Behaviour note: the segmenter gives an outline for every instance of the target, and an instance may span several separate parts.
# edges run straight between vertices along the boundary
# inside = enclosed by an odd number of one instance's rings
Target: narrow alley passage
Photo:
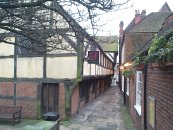
[[[119,93],[119,89],[116,85],[116,87],[112,87],[106,91],[94,100],[86,105],[83,109],[80,110],[78,115],[77,115],[69,122],[67,121],[61,122],[60,130],[135,130],[135,129],[132,122],[128,112],[126,106],[123,105],[123,98],[121,94]]]

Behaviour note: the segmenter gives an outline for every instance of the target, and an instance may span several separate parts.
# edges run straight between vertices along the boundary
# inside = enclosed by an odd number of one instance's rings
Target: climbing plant
[[[160,63],[167,62],[167,58],[172,52],[173,54],[173,33],[172,33],[170,34],[168,35],[170,36],[165,36],[155,37],[152,41],[152,43],[148,51],[148,55],[146,57],[146,61],[151,62],[158,62]]]
[[[142,55],[136,55],[132,64],[133,66],[134,67],[139,66],[141,64],[145,63],[146,59],[146,56]]]
[[[134,75],[134,71],[131,69],[125,69],[124,71],[123,69],[122,75],[124,75],[124,77],[129,77],[130,75]]]

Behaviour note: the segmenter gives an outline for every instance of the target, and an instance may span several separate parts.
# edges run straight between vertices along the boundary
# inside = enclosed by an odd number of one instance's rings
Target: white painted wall
[[[91,75],[96,75],[95,71],[96,73],[95,69],[96,71],[95,67],[96,69],[95,64],[91,64]]]
[[[59,78],[57,79],[66,78],[76,78],[77,76],[77,56],[73,56],[75,57],[54,57],[52,58],[48,57],[47,60],[47,78]]]
[[[113,74],[113,70],[102,67],[98,65],[92,64],[91,65],[87,63],[89,62],[85,61],[84,60],[83,74],[84,76],[95,75],[104,75]]]
[[[7,56],[15,54],[14,53],[14,45],[1,42],[0,43],[0,56]],[[15,38],[14,37],[10,37],[10,38],[5,39],[10,42],[14,42],[15,40]]]
[[[17,77],[20,78],[42,78],[43,76],[43,57],[28,57],[26,58],[17,58]]]
[[[13,78],[14,76],[14,59],[13,58],[9,58],[7,59],[0,59],[0,77]]]
[[[90,75],[90,63],[89,65],[87,61],[84,61],[83,68],[83,75]]]

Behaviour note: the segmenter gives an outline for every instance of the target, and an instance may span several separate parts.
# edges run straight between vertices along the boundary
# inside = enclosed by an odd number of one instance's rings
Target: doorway
[[[59,88],[59,84],[57,83],[43,83],[42,86],[41,97],[42,109],[42,113],[44,114],[48,112],[58,112],[58,102]]]

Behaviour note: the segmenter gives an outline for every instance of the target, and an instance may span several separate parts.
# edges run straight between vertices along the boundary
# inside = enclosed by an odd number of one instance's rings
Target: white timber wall
[[[106,75],[113,74],[113,70],[111,69],[109,69],[105,67],[102,65],[98,64],[91,64],[87,62],[89,61],[85,60],[84,59],[83,70],[83,75],[85,76],[89,76],[102,75]],[[103,60],[103,55],[97,47],[96,50],[100,52],[99,59],[100,57],[99,61],[100,63],[101,61],[103,65]],[[85,55],[86,60],[88,56],[88,51],[90,51],[90,47],[89,47],[86,54]]]
[[[7,56],[15,54],[14,53],[14,45],[4,43],[0,43],[0,56]]]
[[[14,59],[13,58],[9,58],[7,59],[0,59],[0,77],[13,78],[14,76]]]
[[[83,74],[84,76],[88,76],[93,75],[91,76],[96,75],[106,75],[113,74],[113,71],[114,70],[105,68],[102,66],[94,64],[90,64],[86,61],[84,61]]]
[[[13,78],[14,76],[14,58],[9,58],[3,59],[5,58],[1,59],[0,60],[0,77],[2,77]],[[0,45],[0,56],[9,56],[14,55],[14,45],[9,44],[1,42]],[[8,36],[6,40],[10,42],[14,42],[15,40],[15,38],[14,37],[8,38]]]
[[[54,57],[52,58],[48,57],[47,60],[47,78],[61,78],[59,79],[64,78],[76,78],[77,74],[77,56],[73,56],[75,57]]]
[[[42,78],[43,76],[43,58],[41,57],[29,57],[25,58],[17,58],[17,77],[20,78]]]

